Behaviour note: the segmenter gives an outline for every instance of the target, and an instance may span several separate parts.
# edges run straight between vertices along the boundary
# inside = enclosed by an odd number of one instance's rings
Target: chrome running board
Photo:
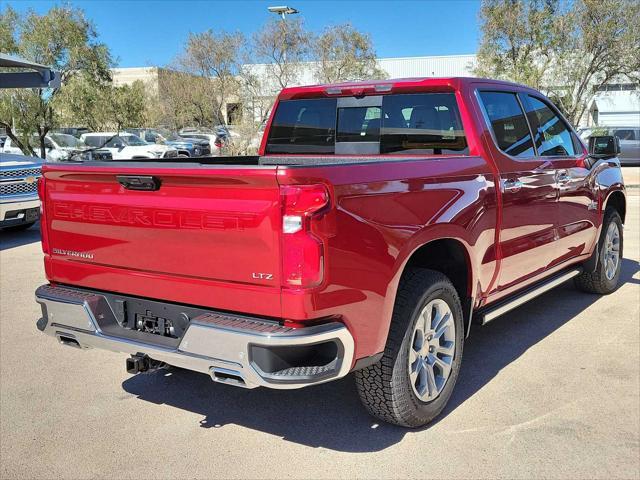
[[[576,276],[582,273],[582,268],[576,268],[562,272],[535,284],[523,291],[498,302],[494,305],[490,305],[483,309],[477,313],[481,324],[483,325],[508,312],[520,306]]]

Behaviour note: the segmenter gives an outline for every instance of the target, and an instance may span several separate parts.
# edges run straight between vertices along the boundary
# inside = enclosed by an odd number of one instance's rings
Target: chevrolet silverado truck
[[[29,228],[37,222],[40,214],[40,201],[38,197],[37,182],[41,175],[42,160],[38,157],[0,153],[0,230],[10,231],[25,230]]]
[[[127,372],[137,373],[168,365],[210,374],[213,381],[241,387],[299,388],[338,379],[352,372],[365,408],[382,420],[409,427],[420,427],[435,418],[448,402],[460,371],[464,344],[472,322],[484,324],[572,278],[579,290],[599,294],[613,293],[620,279],[626,200],[615,137],[592,138],[590,152],[555,106],[539,92],[514,83],[470,78],[428,78],[285,88],[277,98],[257,156],[201,158],[186,162],[167,159],[154,162],[120,161],[44,165],[39,191],[43,204],[41,224],[45,271],[49,282],[35,291],[43,313],[36,326],[65,345],[83,349],[97,348],[125,353]]]

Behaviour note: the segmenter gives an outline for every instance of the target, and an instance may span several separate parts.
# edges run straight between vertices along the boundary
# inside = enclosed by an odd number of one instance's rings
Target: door
[[[584,160],[587,153],[568,124],[551,103],[543,97],[529,94],[520,94],[530,124],[538,157],[552,163],[555,169],[558,194],[558,207],[556,212],[557,236],[557,245],[550,266],[554,266],[576,257],[589,253],[595,241],[599,215],[595,186],[591,186],[589,179],[590,170],[584,167]]]
[[[487,122],[491,127],[494,143],[491,147],[491,152],[500,171],[502,199],[502,215],[498,255],[500,267],[496,293],[506,290],[548,269],[556,257],[556,216],[557,205],[556,170],[553,162],[537,156],[527,119],[516,90],[508,91],[505,86],[505,91],[479,91],[478,95]]]

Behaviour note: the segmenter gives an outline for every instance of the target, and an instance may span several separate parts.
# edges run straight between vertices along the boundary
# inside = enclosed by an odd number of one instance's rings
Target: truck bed
[[[149,161],[141,161],[136,159],[124,160],[112,160],[105,162],[83,162],[88,166],[105,166],[113,164],[124,164],[128,166],[171,168],[184,168],[202,165],[239,166],[311,166],[357,164],[424,160],[426,158],[441,159],[444,155],[416,156],[399,155],[395,156],[363,155],[327,155],[323,156],[307,155],[272,155],[266,156],[247,155],[243,156],[218,156],[193,158],[188,161],[178,161],[174,158],[160,159]]]

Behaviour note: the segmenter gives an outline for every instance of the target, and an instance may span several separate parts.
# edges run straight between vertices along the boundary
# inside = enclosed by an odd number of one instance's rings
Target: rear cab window
[[[373,96],[328,98],[280,101],[273,118],[266,147],[266,154],[420,154],[439,155],[443,154],[468,155],[468,146],[454,93],[437,93],[395,94]]]
[[[415,94],[393,95],[385,97],[383,101],[383,110],[385,114],[381,134],[381,153],[451,154],[468,155],[468,147],[454,93],[428,93],[426,94]]]
[[[280,101],[270,128],[266,153],[295,154],[334,154],[335,143],[336,109],[337,102],[335,98],[329,99],[316,99],[292,100]]]

